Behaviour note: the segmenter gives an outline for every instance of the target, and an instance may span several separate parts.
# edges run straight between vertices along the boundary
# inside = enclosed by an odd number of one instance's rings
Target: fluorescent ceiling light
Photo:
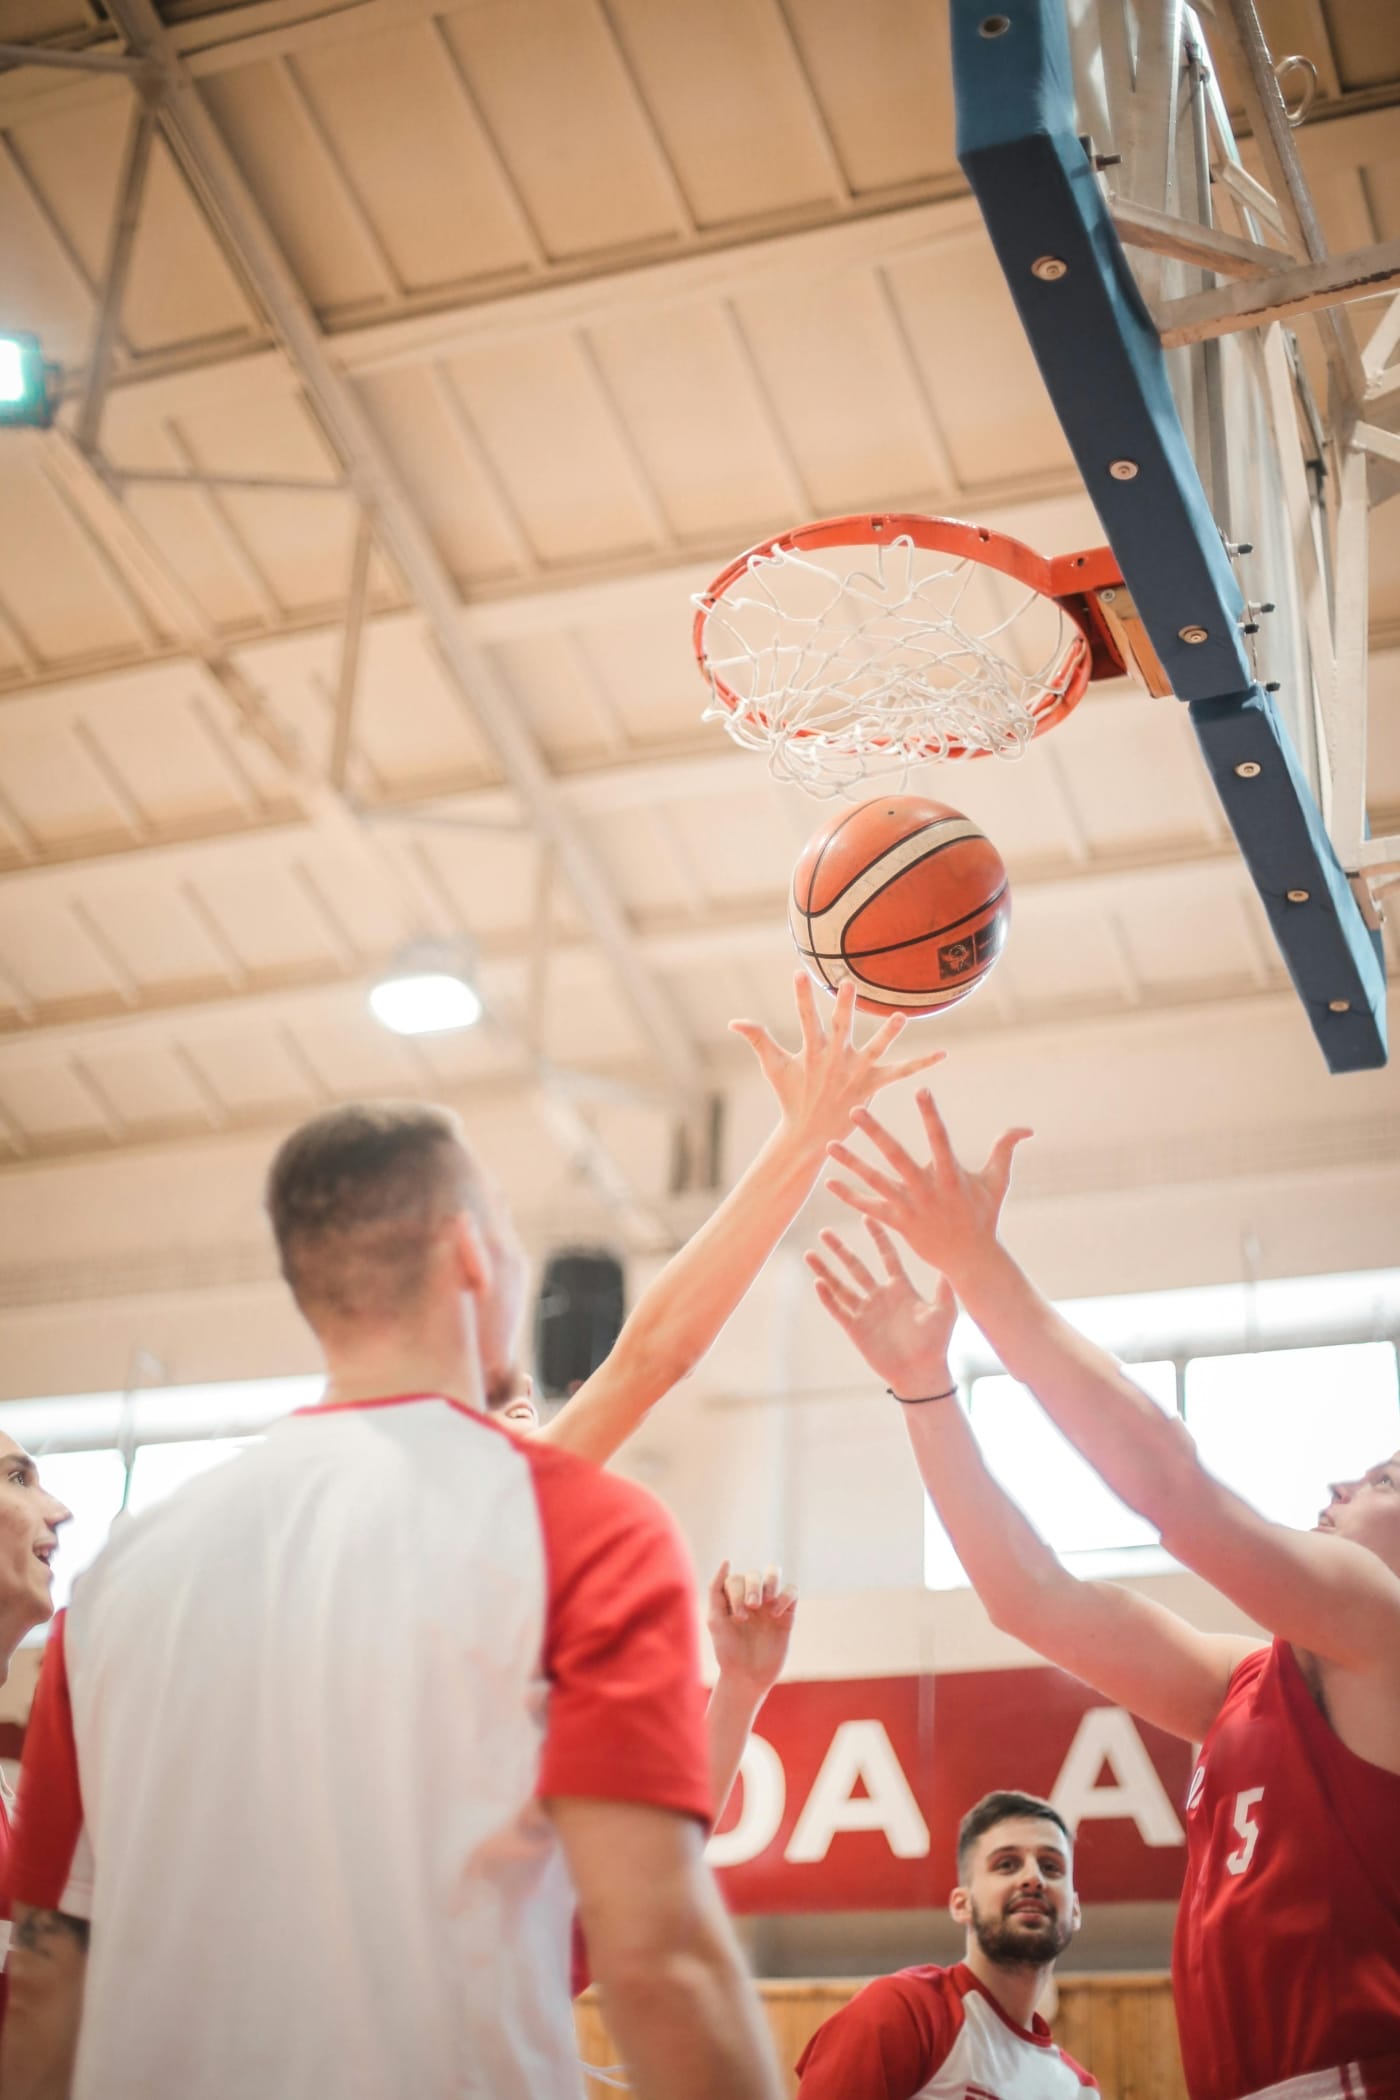
[[[402,1035],[418,1035],[470,1028],[482,1016],[482,1001],[471,984],[453,970],[433,969],[389,977],[374,986],[369,995],[370,1008],[382,1025]]]
[[[0,334],[0,424],[45,427],[52,421],[45,366],[37,337],[28,334]]]

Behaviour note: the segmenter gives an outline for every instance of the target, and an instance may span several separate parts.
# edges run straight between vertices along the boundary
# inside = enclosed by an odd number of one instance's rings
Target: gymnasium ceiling
[[[618,1084],[701,1092],[729,1067],[731,1014],[786,1024],[792,962],[782,905],[791,860],[823,812],[699,720],[704,694],[689,653],[690,594],[742,546],[820,512],[901,506],[975,517],[1055,550],[1096,543],[1097,530],[954,158],[945,7],[898,0],[252,0],[248,5],[2,0],[6,38],[113,59],[156,42],[168,54],[190,180],[161,133],[152,140],[94,467],[75,437],[137,97],[129,76],[17,65],[0,72],[0,325],[34,330],[63,371],[64,410],[50,433],[0,431],[0,1154],[12,1164],[184,1144],[218,1130],[276,1130],[325,1101],[370,1092],[534,1101],[539,1139],[578,1158],[640,1237],[652,1228],[590,1134],[594,1105]],[[913,783],[967,807],[1002,845],[1016,890],[1016,929],[998,972],[943,1031],[964,1043],[1171,1010],[1277,1009],[1280,1027],[1305,1028],[1176,703],[1102,686],[1019,767],[986,763]],[[1271,48],[1313,57],[1323,92],[1298,141],[1334,250],[1400,237],[1400,19],[1351,0],[1266,0]],[[368,1016],[365,987],[405,940],[469,937],[492,1019],[474,1032],[404,1044]],[[1374,516],[1372,821],[1400,830],[1400,503]],[[344,642],[358,567],[366,587],[352,709]]]

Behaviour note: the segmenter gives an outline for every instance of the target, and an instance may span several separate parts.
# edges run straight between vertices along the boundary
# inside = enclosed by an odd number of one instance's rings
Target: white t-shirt
[[[798,2060],[799,2100],[974,2100],[1081,2100],[1098,2090],[1095,2080],[1056,2045],[1045,2022],[1035,2014],[1030,2030],[1013,2023],[964,1963],[948,1968],[929,1966],[906,1969],[870,1983],[817,2031]]]
[[[261,1445],[132,1522],[83,1579],[47,1654],[25,1750],[12,1885],[16,1900],[92,1919],[74,2100],[547,2100],[580,2092],[567,1980],[570,1890],[541,1796],[636,1800],[702,1818],[709,1813],[693,1577],[668,1517],[642,1490],[433,1395],[307,1410],[277,1425]]]

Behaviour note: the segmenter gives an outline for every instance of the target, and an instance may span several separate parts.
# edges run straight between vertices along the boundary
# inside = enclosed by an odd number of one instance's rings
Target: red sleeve
[[[819,2028],[798,2060],[799,2100],[913,2100],[942,2065],[961,2026],[961,2002],[942,1986],[943,1970],[904,1971],[872,1982]]]
[[[538,1791],[541,1796],[573,1796],[645,1803],[709,1821],[711,1814],[694,1574],[670,1518],[646,1492],[549,1445],[527,1445],[541,1516],[550,1581],[544,1667],[551,1687]]]
[[[39,1909],[65,1910],[73,1863],[84,1824],[66,1664],[65,1613],[57,1615],[44,1656],[25,1739],[10,1872],[11,1900]],[[86,1915],[86,1902],[77,1914]]]

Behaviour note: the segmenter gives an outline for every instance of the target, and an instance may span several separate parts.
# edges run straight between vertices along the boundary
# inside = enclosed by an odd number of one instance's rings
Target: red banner
[[[1191,1764],[1190,1746],[1105,1703],[1076,1679],[1044,1667],[999,1671],[783,1684],[774,1689],[759,1717],[740,1781],[710,1849],[730,1907],[743,1913],[942,1907],[954,1883],[956,1830],[963,1813],[987,1791],[1007,1787],[1050,1799],[1076,1830],[1076,1884],[1086,1901],[1175,1900],[1185,1864],[1181,1816]]]

